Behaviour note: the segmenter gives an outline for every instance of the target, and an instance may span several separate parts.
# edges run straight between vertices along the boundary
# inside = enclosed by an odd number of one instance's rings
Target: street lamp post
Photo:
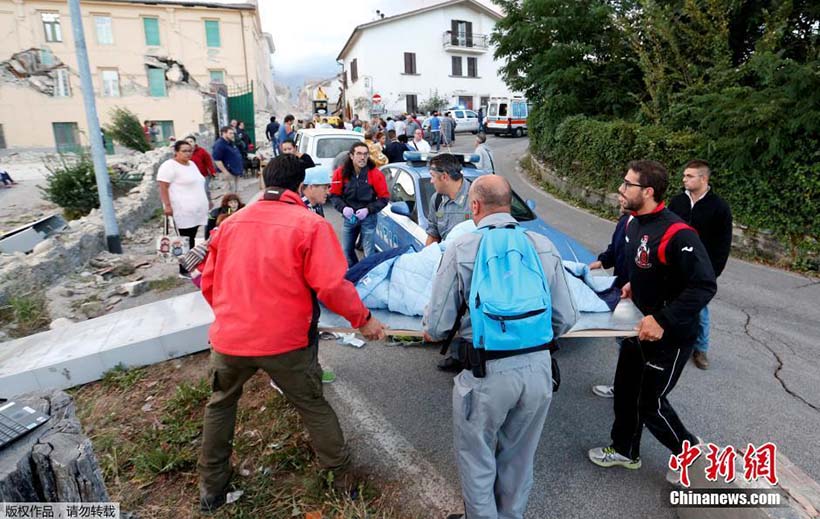
[[[113,197],[111,184],[107,169],[101,131],[96,107],[84,32],[82,22],[79,0],[68,0],[68,3],[76,49],[78,69],[86,114],[91,149],[98,194],[105,230],[108,251],[116,254],[123,253],[113,205]]]

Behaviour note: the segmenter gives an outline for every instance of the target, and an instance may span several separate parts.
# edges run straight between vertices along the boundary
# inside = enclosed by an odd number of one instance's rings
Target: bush
[[[146,141],[142,126],[137,116],[127,109],[119,107],[114,107],[111,112],[111,124],[105,128],[106,134],[122,145],[130,149],[142,152],[146,152],[151,150],[150,144]]]
[[[43,162],[48,172],[45,187],[38,186],[46,200],[53,202],[62,208],[65,218],[72,220],[87,215],[91,210],[100,207],[93,162],[87,152],[83,152],[75,159],[70,159],[63,155],[59,155],[58,162],[55,166],[51,158]],[[129,186],[112,179],[112,188],[115,195],[121,195]]]
[[[542,157],[554,164],[562,173],[570,176],[573,183],[614,192],[621,182],[627,163],[635,159],[652,159],[663,163],[670,171],[675,171],[692,157],[692,150],[697,147],[698,139],[694,133],[672,131],[662,126],[646,125],[619,120],[611,121],[601,121],[582,116],[573,116],[565,119],[557,128],[549,145],[543,142],[545,135],[538,135],[540,143],[534,147]]]

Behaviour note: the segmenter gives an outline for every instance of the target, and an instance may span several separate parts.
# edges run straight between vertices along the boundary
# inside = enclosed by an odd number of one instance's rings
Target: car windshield
[[[355,143],[360,141],[360,139],[353,137],[325,137],[318,140],[316,148],[316,158],[334,158],[340,153],[344,151],[349,151],[351,146]]]
[[[513,191],[512,207],[511,214],[519,222],[535,220],[536,216],[521,198]],[[429,208],[429,204],[435,190],[429,178],[420,178],[420,192],[422,207],[426,218]]]

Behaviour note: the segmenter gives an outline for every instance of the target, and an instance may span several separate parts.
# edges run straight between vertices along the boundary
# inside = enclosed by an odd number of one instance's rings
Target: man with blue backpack
[[[507,180],[499,176],[482,176],[472,183],[469,194],[471,212],[478,229],[454,240],[446,249],[434,281],[432,295],[423,320],[426,341],[451,340],[457,331],[466,340],[465,369],[455,377],[453,393],[454,444],[461,482],[466,518],[523,518],[533,478],[533,460],[552,398],[553,384],[550,350],[555,338],[567,332],[579,318],[578,310],[571,297],[560,256],[552,243],[544,236],[522,229],[511,215],[512,190]]]

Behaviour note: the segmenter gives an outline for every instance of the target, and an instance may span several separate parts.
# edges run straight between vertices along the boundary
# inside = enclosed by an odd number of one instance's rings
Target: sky
[[[272,35],[276,51],[273,57],[275,79],[290,86],[299,85],[306,79],[320,79],[334,76],[339,70],[336,58],[355,26],[375,20],[377,8],[388,17],[438,3],[445,0],[258,0],[262,29]],[[487,5],[493,5],[487,0],[480,0]]]

